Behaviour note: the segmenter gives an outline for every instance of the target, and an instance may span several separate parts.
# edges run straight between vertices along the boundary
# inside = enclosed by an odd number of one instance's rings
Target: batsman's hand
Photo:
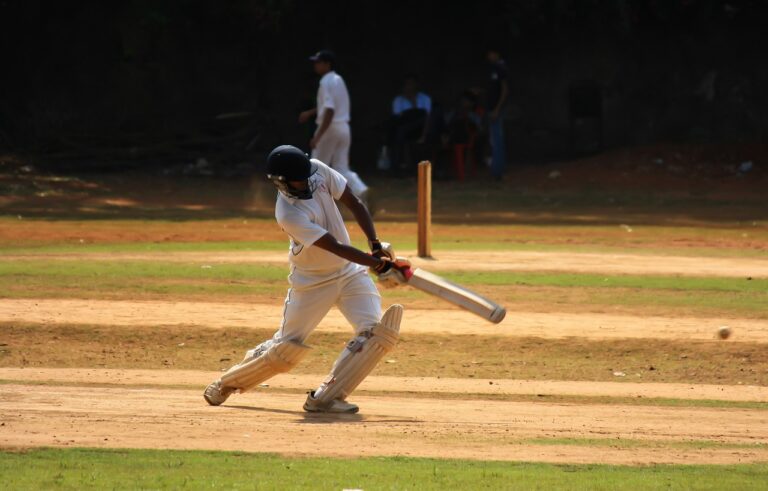
[[[371,254],[375,257],[380,258],[387,258],[394,261],[396,258],[394,251],[391,244],[387,242],[382,242],[376,239],[369,241],[369,245],[371,250]]]
[[[404,284],[409,280],[412,274],[411,269],[411,264],[407,259],[399,257],[394,260],[384,257],[381,260],[381,264],[372,270],[377,274],[379,283],[386,287],[392,287]]]

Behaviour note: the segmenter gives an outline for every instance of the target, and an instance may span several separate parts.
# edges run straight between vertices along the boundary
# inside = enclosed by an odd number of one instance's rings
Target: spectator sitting
[[[455,178],[461,181],[465,180],[465,165],[468,160],[470,164],[470,170],[473,174],[476,161],[476,144],[481,127],[482,117],[481,111],[478,106],[476,94],[470,90],[465,90],[460,97],[456,108],[447,115],[446,124],[446,130],[443,136],[443,143],[452,154]]]
[[[413,163],[409,161],[410,165],[406,164],[410,145],[414,143],[423,144],[427,139],[430,123],[430,115],[432,111],[432,101],[428,95],[418,90],[418,79],[413,75],[409,75],[405,80],[401,94],[394,98],[392,105],[392,115],[390,127],[390,142],[392,149],[392,161],[395,173],[404,173]]]

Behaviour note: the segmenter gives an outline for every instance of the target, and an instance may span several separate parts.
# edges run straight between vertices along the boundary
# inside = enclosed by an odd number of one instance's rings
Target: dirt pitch
[[[768,412],[762,407],[704,407],[712,401],[768,403],[767,388],[755,386],[642,383],[449,379],[416,377],[372,377],[353,399],[362,406],[362,414],[351,416],[319,416],[302,413],[303,392],[313,387],[324,375],[290,375],[279,377],[257,392],[233,397],[225,407],[210,408],[201,399],[201,389],[217,372],[162,370],[113,370],[0,368],[0,419],[0,447],[61,446],[183,448],[284,452],[290,455],[326,455],[330,456],[387,455],[579,463],[594,462],[621,464],[767,462],[768,456]],[[718,325],[734,326],[740,341],[768,343],[768,322],[748,319],[637,317],[626,315],[511,312],[503,323],[495,327],[464,312],[446,309],[408,310],[403,330],[416,334],[445,333],[561,338],[608,339],[633,338],[711,340]],[[280,306],[241,303],[79,300],[75,299],[0,300],[0,322],[20,321],[51,325],[83,323],[108,326],[175,325],[214,327],[275,325],[279,320]],[[349,329],[340,313],[333,311],[319,329],[336,332]],[[601,397],[601,402],[546,402],[546,396]],[[612,404],[610,398],[646,398],[652,401],[642,405]],[[541,401],[493,400],[508,395],[542,397]],[[676,406],[654,405],[654,397],[684,401]],[[687,263],[669,260],[681,275]],[[661,263],[648,261],[649,269]]]
[[[330,416],[304,414],[301,408],[305,395],[326,374],[303,373],[278,377],[256,392],[234,396],[223,407],[207,407],[200,393],[218,371],[121,368],[58,368],[37,358],[33,367],[0,365],[0,448],[62,446],[222,449],[326,456],[397,455],[496,460],[623,464],[686,463],[724,464],[768,461],[768,388],[743,384],[734,376],[717,385],[648,382],[616,376],[614,381],[515,380],[502,378],[455,378],[374,374],[352,398],[362,407],[360,415]],[[649,208],[642,201],[606,207],[607,200],[584,203],[555,194],[509,207],[503,191],[483,188],[481,194],[436,203],[435,237],[447,243],[478,240],[486,226],[455,224],[456,219],[493,222],[495,251],[435,251],[438,260],[417,263],[433,270],[552,272],[708,277],[767,278],[764,187],[756,186],[749,200],[723,206],[715,201],[698,215],[684,199]],[[0,242],[15,249],[2,258],[10,262],[45,258],[55,261],[172,261],[200,263],[285,263],[281,252],[192,252],[92,253],[75,251],[78,244],[250,241],[283,241],[282,232],[270,221],[235,217],[271,216],[271,202],[255,202],[253,184],[222,184],[211,193],[209,182],[149,181],[118,177],[75,180],[76,191],[0,198],[11,218],[0,222]],[[585,343],[626,339],[705,343],[768,347],[768,321],[736,317],[682,316],[662,311],[652,317],[623,312],[597,313],[519,308],[496,327],[465,313],[437,304],[407,308],[403,331],[427,339],[433,334],[546,338]],[[279,322],[280,305],[239,302],[119,299],[83,300],[74,289],[71,297],[28,299],[0,298],[0,322],[51,326],[88,325],[130,330],[132,326],[153,326],[160,340],[163,327],[222,329],[234,326],[269,329]],[[384,236],[412,237],[414,233],[412,198],[406,189],[386,212],[378,209]],[[501,243],[557,245],[560,251],[498,250]],[[319,329],[336,333],[350,330],[341,316],[333,311]],[[728,341],[713,339],[718,326],[731,325],[735,335]],[[548,169],[539,171],[542,191],[563,185],[548,178]],[[41,254],[36,246],[67,246],[73,251]],[[575,252],[582,246],[603,246],[616,253]],[[749,183],[734,179],[733,201]],[[80,220],[89,217],[133,217],[141,220]],[[643,224],[685,226],[686,230],[647,228]],[[0,332],[0,362],[10,347]],[[55,337],[43,345],[59,358]],[[460,198],[462,190],[448,187],[442,191]],[[700,256],[706,250],[726,252]],[[185,187],[182,194],[165,191]],[[171,221],[155,220],[166,213]]]
[[[664,463],[730,463],[768,460],[768,450],[754,445],[768,440],[768,419],[766,412],[737,409],[633,407],[493,401],[424,399],[414,395],[403,397],[362,395],[354,399],[365,408],[362,414],[337,416],[309,415],[300,410],[303,394],[259,393],[235,397],[230,404],[217,408],[205,406],[199,390],[109,387],[105,388],[14,385],[4,385],[1,400],[4,426],[0,428],[0,440],[5,447],[66,446],[244,450],[332,456],[394,455],[493,460],[526,460],[553,462],[595,462],[633,464]],[[553,437],[605,440],[605,451],[596,457],[593,445],[543,444],[536,441]],[[744,445],[730,448],[675,446],[678,442],[703,441]],[[639,439],[649,446],[622,448],[620,439]]]

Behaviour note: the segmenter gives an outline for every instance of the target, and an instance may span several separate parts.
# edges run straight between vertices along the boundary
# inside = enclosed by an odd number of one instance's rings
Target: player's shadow
[[[347,423],[354,422],[377,423],[420,423],[420,420],[388,418],[384,416],[353,414],[331,414],[305,413],[299,423],[306,424],[327,424],[344,422]]]
[[[299,423],[322,424],[344,422],[362,422],[365,418],[363,415],[355,414],[340,414],[318,413],[310,413],[303,411],[286,410],[282,409],[266,408],[252,406],[228,405],[229,408],[253,411],[280,414],[291,415],[299,417]]]
[[[402,419],[388,418],[384,416],[357,414],[310,413],[303,411],[299,411],[259,407],[253,406],[227,405],[228,408],[260,412],[279,414],[292,415],[298,418],[298,423],[309,424],[359,423],[361,422],[372,423],[418,423],[422,421],[411,419]]]
[[[302,411],[286,410],[283,409],[265,408],[253,406],[231,405],[226,405],[225,407],[229,408],[260,412],[291,415],[300,416],[306,414],[306,413]]]

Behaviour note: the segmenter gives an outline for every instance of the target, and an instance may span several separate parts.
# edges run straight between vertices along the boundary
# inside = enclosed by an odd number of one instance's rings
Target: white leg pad
[[[299,363],[311,348],[298,341],[288,340],[272,344],[265,351],[255,358],[232,368],[221,377],[221,387],[229,389],[236,389],[241,392],[245,392],[257,386],[261,383],[280,373],[288,372]]]
[[[345,400],[369,374],[385,354],[392,350],[398,341],[400,324],[402,319],[403,306],[395,304],[386,311],[377,325],[369,332],[367,337],[363,335],[353,338],[332,369],[330,374],[316,394],[316,400],[321,405],[331,405],[335,399]]]

